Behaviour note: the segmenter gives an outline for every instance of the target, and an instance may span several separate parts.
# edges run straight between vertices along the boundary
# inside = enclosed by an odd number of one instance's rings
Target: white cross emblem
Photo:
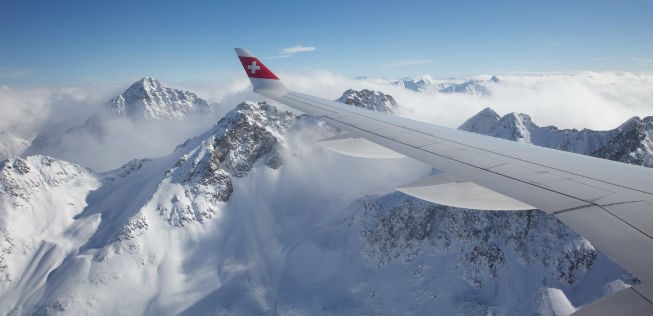
[[[248,69],[250,69],[251,74],[255,74],[258,69],[259,71],[261,67],[257,65],[257,62],[255,61],[253,61],[252,64],[247,66]]]

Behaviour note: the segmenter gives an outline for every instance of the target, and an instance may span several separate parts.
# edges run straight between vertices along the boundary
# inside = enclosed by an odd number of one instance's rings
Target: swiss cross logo
[[[255,57],[247,57],[239,56],[239,58],[249,78],[254,78],[269,79],[278,80],[278,78],[264,65]]]
[[[257,61],[253,61],[252,64],[248,65],[247,67],[250,71],[251,74],[255,74],[258,69],[259,71],[261,67],[259,66],[257,66]]]

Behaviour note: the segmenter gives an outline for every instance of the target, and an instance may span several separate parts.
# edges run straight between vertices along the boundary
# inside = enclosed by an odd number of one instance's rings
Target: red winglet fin
[[[273,73],[256,57],[246,49],[242,48],[236,48],[235,50],[245,71],[254,87],[254,92],[256,92],[272,98],[282,95],[288,92],[287,88],[283,85],[277,76]]]

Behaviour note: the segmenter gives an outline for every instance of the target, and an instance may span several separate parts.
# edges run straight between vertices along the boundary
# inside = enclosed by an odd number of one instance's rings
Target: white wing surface
[[[390,150],[385,153],[397,153],[431,165],[444,173],[402,186],[399,191],[441,204],[478,209],[513,210],[537,208],[555,216],[637,277],[641,282],[631,288],[612,294],[578,310],[576,315],[596,315],[597,310],[626,315],[653,315],[653,169],[637,166],[500,139],[402,118],[390,114],[371,111],[288,90],[258,59],[245,49],[235,49],[254,87],[254,91],[313,116],[350,133],[352,139],[361,138]],[[381,152],[373,146],[357,146],[363,148],[373,148],[370,153]]]

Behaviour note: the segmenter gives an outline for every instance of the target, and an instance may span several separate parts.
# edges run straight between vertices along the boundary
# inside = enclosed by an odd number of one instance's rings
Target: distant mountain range
[[[419,92],[432,91],[436,91],[442,93],[460,93],[474,95],[489,95],[491,94],[489,86],[493,84],[497,84],[501,81],[496,76],[492,76],[489,80],[436,80],[426,77],[418,79],[406,78],[392,82],[395,84],[403,87],[407,89]]]
[[[103,173],[40,154],[0,161],[0,314],[216,314],[433,314],[521,314],[568,315],[576,307],[636,282],[626,272],[553,217],[539,211],[493,212],[452,208],[422,201],[397,192],[379,196],[361,196],[353,203],[342,205],[342,197],[312,188],[323,179],[316,175],[308,182],[297,182],[297,171],[323,166],[303,151],[319,149],[289,150],[288,146],[300,135],[333,136],[337,131],[312,118],[281,111],[266,102],[242,102],[205,132],[184,142],[164,157],[134,160],[117,169]],[[466,121],[460,129],[503,138],[650,166],[653,155],[651,149],[652,117],[634,118],[612,131],[568,130],[537,126],[527,115],[513,113],[502,117],[488,108]],[[207,103],[188,92],[168,89],[146,76],[109,104],[114,114],[140,120],[179,118],[208,108]],[[338,101],[388,113],[401,106],[383,92],[347,90]]]

